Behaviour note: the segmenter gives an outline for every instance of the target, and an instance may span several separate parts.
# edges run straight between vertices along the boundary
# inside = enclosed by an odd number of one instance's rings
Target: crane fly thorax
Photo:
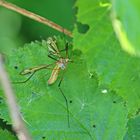
[[[63,70],[66,69],[67,63],[68,65],[69,59],[68,58],[64,59],[65,58],[60,58],[59,62],[58,60],[57,63],[57,64],[59,67],[60,68]]]

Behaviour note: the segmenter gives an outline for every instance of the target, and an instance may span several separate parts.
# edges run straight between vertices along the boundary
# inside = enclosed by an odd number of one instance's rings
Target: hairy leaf
[[[7,58],[7,70],[9,71],[14,90],[17,97],[18,102],[22,117],[32,135],[34,139],[62,139],[73,140],[71,139],[97,140],[101,139],[105,140],[109,140],[113,139],[116,140],[120,139],[121,140],[126,130],[125,128],[127,121],[127,111],[123,101],[121,97],[117,96],[115,92],[106,85],[99,85],[98,81],[98,77],[95,72],[88,71],[87,66],[85,59],[80,50],[75,50],[71,52],[71,58],[73,61],[73,63],[69,63],[61,84],[61,88],[65,95],[67,99],[69,107],[70,121],[70,129],[68,126],[67,113],[67,109],[66,104],[64,98],[59,90],[58,85],[61,78],[63,72],[60,72],[58,79],[56,83],[50,86],[47,85],[47,81],[51,73],[52,69],[45,69],[41,71],[36,72],[35,74],[28,82],[15,84],[13,82],[19,82],[24,80],[28,78],[29,75],[25,76],[18,74],[24,69],[25,69],[44,64],[49,64],[56,61],[49,59],[47,55],[48,54],[47,47],[44,40],[43,43],[39,42],[33,42],[30,44],[26,44],[24,47],[17,50],[13,50],[12,54]],[[7,111],[5,107],[5,103],[1,102],[0,107],[1,105],[0,111],[4,119],[10,122]],[[65,48],[65,41],[58,38],[57,40],[58,44],[61,48]],[[63,55],[66,53],[62,51]]]

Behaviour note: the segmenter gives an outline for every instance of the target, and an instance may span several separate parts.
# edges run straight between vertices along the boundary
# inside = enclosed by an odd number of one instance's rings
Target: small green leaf
[[[138,0],[112,0],[112,5],[113,3],[112,10],[112,20],[114,27],[116,33],[121,45],[123,49],[131,54],[140,56],[140,38],[139,40],[140,33],[140,29],[138,26],[140,22],[140,1]]]

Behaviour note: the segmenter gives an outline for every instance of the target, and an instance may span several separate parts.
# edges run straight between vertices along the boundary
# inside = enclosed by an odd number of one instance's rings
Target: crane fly
[[[31,74],[25,81],[17,82],[13,82],[16,83],[24,83],[28,81],[36,72],[43,69],[51,69],[53,70],[52,71],[47,83],[49,84],[47,85],[51,85],[53,84],[57,81],[59,73],[61,70],[65,72],[66,69],[69,62],[73,62],[70,58],[69,60],[68,53],[68,48],[69,46],[68,41],[65,45],[65,48],[63,50],[59,50],[58,45],[57,47],[57,42],[55,37],[49,37],[47,41],[48,55],[48,57],[56,61],[55,62],[54,64],[49,64],[43,65],[38,66],[26,69],[25,69],[19,73],[21,74],[19,75],[24,75]],[[64,73],[63,74],[59,82],[58,87],[65,100],[67,111],[68,127],[70,127],[69,112],[68,101],[61,88],[61,84],[63,79]],[[65,56],[64,58],[61,54],[61,51],[65,51]],[[53,65],[55,64],[54,68],[52,69],[52,66]]]

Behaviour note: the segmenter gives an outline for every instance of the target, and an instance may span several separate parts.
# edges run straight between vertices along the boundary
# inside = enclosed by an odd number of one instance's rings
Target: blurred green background
[[[6,54],[10,52],[12,47],[17,47],[21,46],[25,43],[32,42],[30,41],[45,39],[49,36],[56,35],[65,35],[47,26],[32,20],[17,13],[7,9],[0,7],[0,51],[1,51]],[[73,30],[75,18],[74,15],[75,12],[74,7],[75,0],[62,0],[58,1],[54,0],[41,0],[37,1],[33,0],[28,1],[26,0],[10,0],[7,2],[10,2],[18,6],[35,13],[47,18],[52,21],[71,31]]]

